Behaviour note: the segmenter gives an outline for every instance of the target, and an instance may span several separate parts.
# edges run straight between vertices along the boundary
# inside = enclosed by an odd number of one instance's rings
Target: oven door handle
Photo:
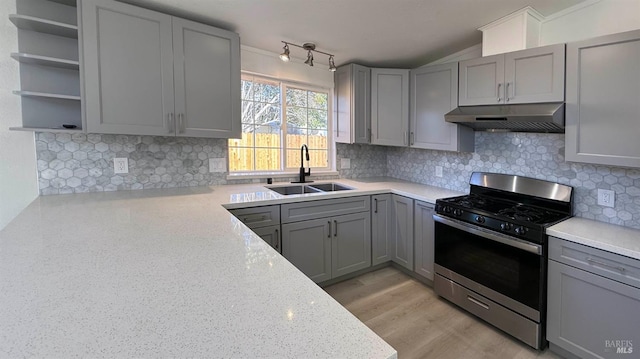
[[[433,217],[434,221],[447,225],[465,232],[469,233],[513,247],[532,253],[539,255],[542,255],[542,246],[528,242],[515,238],[497,233],[490,232],[483,228],[467,223],[442,217],[434,213]]]

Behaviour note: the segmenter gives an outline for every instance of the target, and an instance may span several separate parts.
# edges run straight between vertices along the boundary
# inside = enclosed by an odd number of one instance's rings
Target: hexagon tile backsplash
[[[464,192],[468,191],[468,182],[472,171],[498,172],[537,178],[572,185],[575,189],[574,214],[581,217],[640,229],[640,170],[564,162],[564,134],[490,133],[477,132],[475,153],[463,153],[365,145],[336,144],[337,159],[351,158],[351,168],[339,171],[341,178],[354,178],[387,176]],[[36,133],[40,193],[44,195],[70,193],[195,186],[253,182],[258,180],[226,180],[227,173],[209,173],[208,158],[227,158],[227,139],[215,139],[117,135]],[[612,190],[616,193],[614,209],[597,205],[597,192],[599,188]],[[129,161],[129,173],[122,175],[113,174],[113,157],[126,157]],[[443,166],[443,177],[435,176],[435,166]],[[292,178],[279,178],[278,181],[290,181]],[[319,179],[336,178],[330,176]]]

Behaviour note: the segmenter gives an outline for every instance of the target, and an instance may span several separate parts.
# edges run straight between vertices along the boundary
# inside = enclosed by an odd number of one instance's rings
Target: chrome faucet
[[[311,169],[309,163],[308,163],[309,167],[310,168],[306,171],[305,172],[304,163],[304,156],[306,152],[306,158],[307,162],[311,161],[310,160],[309,152],[308,148],[306,144],[301,145],[301,164],[299,172],[299,180],[291,183],[311,183],[314,181],[306,181],[306,176],[310,176],[311,174]]]

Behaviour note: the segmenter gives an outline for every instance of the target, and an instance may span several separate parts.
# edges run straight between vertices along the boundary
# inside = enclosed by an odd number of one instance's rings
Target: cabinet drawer
[[[613,253],[590,247],[560,239],[555,237],[549,237],[549,258],[556,261],[578,268],[639,288],[640,288],[640,261]]]
[[[247,208],[230,210],[230,212],[246,225],[250,228],[258,228],[275,225],[280,225],[280,205],[271,205],[273,206],[268,206]]]
[[[346,214],[368,211],[370,210],[370,196],[358,196],[354,197],[326,200],[301,202],[282,205],[282,223],[288,223],[307,220],[329,217]]]

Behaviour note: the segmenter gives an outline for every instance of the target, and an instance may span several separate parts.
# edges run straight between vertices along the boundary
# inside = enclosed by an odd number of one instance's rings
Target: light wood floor
[[[392,267],[388,267],[324,288],[333,297],[381,337],[397,350],[399,359],[420,358],[463,358],[467,359],[480,358],[515,358],[519,359],[532,358],[561,358],[548,350],[540,353],[521,343],[437,296],[432,289]]]

